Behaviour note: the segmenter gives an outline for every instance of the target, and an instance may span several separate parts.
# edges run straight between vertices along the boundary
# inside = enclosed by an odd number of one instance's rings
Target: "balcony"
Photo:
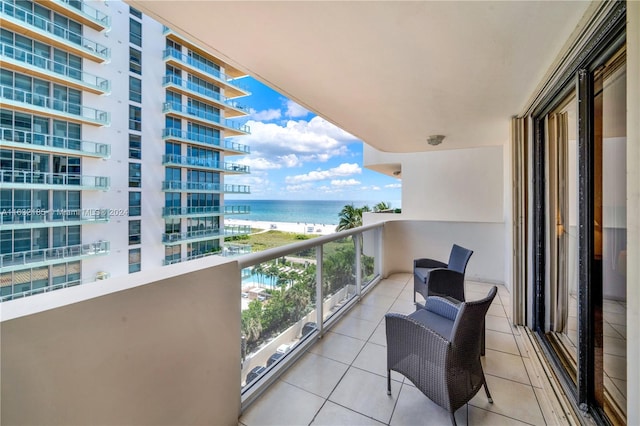
[[[86,0],[79,1],[61,0],[35,0],[40,3],[62,15],[66,16],[87,26],[97,31],[110,30],[111,21],[110,16],[90,6]]]
[[[206,192],[229,193],[250,194],[250,186],[246,185],[236,185],[213,183],[193,182],[171,181],[163,181],[162,189],[163,191],[184,192]]]
[[[164,140],[179,142],[183,142],[204,147],[210,148],[212,147],[224,150],[227,155],[245,155],[250,153],[250,149],[249,146],[222,139],[222,140],[218,137],[208,136],[193,132],[184,131],[179,129],[169,128],[165,128],[163,131],[162,136]]]
[[[172,65],[184,68],[191,73],[218,85],[224,89],[226,98],[232,98],[249,95],[251,93],[244,88],[227,75],[211,66],[181,52],[173,48],[169,48],[164,51],[163,58],[166,62]]]
[[[28,149],[46,152],[50,152],[66,154],[79,155],[87,157],[106,158],[110,158],[111,149],[110,145],[96,142],[79,140],[71,138],[55,136],[40,133],[23,131],[12,128],[6,128],[0,127],[0,139],[2,142],[2,146],[20,149]]]
[[[215,161],[212,159],[189,156],[183,156],[171,154],[163,155],[162,165],[168,165],[192,168],[209,170],[225,172],[231,174],[243,174],[250,173],[250,168],[251,167],[234,163]]]
[[[29,171],[11,170],[0,170],[0,178],[3,188],[26,189],[51,189],[58,190],[62,189],[75,190],[108,190],[110,186],[110,177],[80,175],[64,173],[33,172]]]
[[[187,256],[184,258],[172,259],[170,260],[166,259],[163,261],[163,265],[169,265],[186,262],[193,260],[200,259],[210,256],[215,255],[226,257],[233,257],[251,253],[251,246],[247,245],[229,244],[225,243],[224,247],[220,250],[216,251],[212,251],[207,253],[200,253]]]
[[[105,126],[110,124],[110,113],[81,105],[76,104],[63,101],[46,96],[4,85],[0,85],[0,96],[4,106],[29,113],[33,113],[83,124],[88,124],[96,126]]]
[[[101,63],[105,62],[110,59],[110,49],[96,42],[86,38],[46,19],[40,17],[25,9],[5,0],[0,0],[0,26],[4,28],[24,35],[42,42],[73,53],[93,61]]]
[[[110,243],[107,241],[99,241],[94,243],[88,244],[73,245],[53,248],[37,249],[9,254],[0,255],[0,266],[3,272],[7,272],[29,268],[51,265],[79,260],[84,258],[108,254],[110,249]]]
[[[56,209],[52,210],[28,208],[22,209],[3,209],[0,213],[0,225],[3,230],[10,229],[25,229],[80,225],[109,222],[110,217],[110,213],[108,209]]]
[[[162,218],[169,218],[194,217],[201,217],[223,215],[242,214],[246,214],[250,213],[250,206],[196,206],[194,207],[163,207],[162,212]]]
[[[12,366],[3,379],[11,383],[22,379],[40,365],[38,384],[27,383],[29,393],[37,387],[55,402],[40,410],[16,410],[7,414],[34,424],[62,411],[67,422],[86,423],[100,412],[107,423],[126,423],[125,419],[152,412],[176,424],[189,424],[198,414],[214,423],[253,425],[298,423],[345,424],[421,424],[427,418],[438,424],[449,424],[448,414],[428,400],[400,375],[392,375],[392,396],[386,396],[386,348],[384,313],[414,311],[412,274],[407,272],[413,257],[427,246],[424,221],[391,222],[363,227],[229,260],[216,255],[171,261],[157,285],[125,285],[138,275],[112,279],[118,291],[92,285],[90,298],[68,291],[64,305],[22,317],[13,313],[25,308],[18,299],[6,305],[4,326],[6,348],[3,360]],[[501,424],[516,421],[528,424],[569,424],[570,415],[556,399],[524,328],[510,325],[511,295],[502,286],[486,318],[485,374],[495,402],[489,405],[482,392],[455,414],[459,424]],[[276,333],[267,333],[264,343],[257,345],[238,345],[242,314],[250,303],[268,303],[280,291],[287,292],[299,278],[312,285],[302,309],[280,323]],[[111,405],[93,392],[77,392],[81,383],[95,390],[115,381],[121,384],[137,381],[139,387],[118,386],[118,399],[128,414],[106,409]],[[24,351],[32,352],[53,329],[65,339],[53,339],[46,359],[24,359]],[[134,334],[156,343],[133,347],[125,361],[113,356],[114,348],[124,347]],[[247,372],[257,365],[263,366],[278,349],[284,354],[250,383],[246,383]],[[470,300],[484,296],[490,285],[468,279],[465,290]],[[183,386],[186,391],[177,395],[171,386],[159,386],[156,379],[158,370],[175,385]],[[193,403],[193,395],[213,395],[196,405],[197,414],[175,409]],[[344,275],[332,256],[339,251],[349,254]],[[75,327],[60,327],[67,322],[76,320],[81,312],[94,313]],[[58,377],[65,371],[75,371],[68,386],[61,386]],[[22,324],[30,326],[31,334],[15,333],[13,327]],[[206,364],[218,367],[209,374],[200,374]],[[93,333],[94,344],[86,345],[86,333]],[[189,363],[175,363],[185,356],[188,347]],[[138,398],[142,388],[151,401]],[[467,231],[464,224],[451,237]],[[252,268],[250,277],[241,276],[247,268]],[[45,305],[50,295],[39,295]],[[177,318],[189,327],[176,326]],[[55,362],[62,355],[67,363]],[[71,407],[86,407],[81,413]],[[268,288],[280,289],[267,295]]]
[[[225,131],[225,136],[234,136],[250,134],[250,127],[245,125],[240,124],[227,119],[223,119],[220,115],[207,112],[195,107],[192,107],[175,102],[167,102],[163,104],[163,112],[172,115],[192,121],[198,122],[204,125],[213,126]]]
[[[175,75],[165,75],[163,78],[163,87],[172,89],[189,97],[205,102],[212,102],[216,104],[218,108],[224,109],[226,117],[237,117],[249,115],[249,109],[219,93],[183,79]]]
[[[65,64],[56,62],[48,58],[40,56],[28,51],[13,45],[4,44],[0,44],[0,58],[3,64],[3,68],[9,69],[26,74],[32,75],[48,81],[52,81],[66,86],[100,95],[110,93],[110,81],[104,78],[96,76],[90,73],[70,67]]]
[[[225,237],[237,235],[245,235],[251,233],[251,227],[247,225],[240,225],[236,226],[225,226],[223,229],[219,228],[205,229],[180,233],[162,234],[162,242],[166,245],[170,245],[185,242],[193,242],[206,240],[214,238]]]
[[[95,283],[99,280],[109,279],[110,275],[108,272],[103,272],[94,279],[73,280],[64,282],[45,285],[38,288],[32,288],[31,290],[18,292],[0,296],[0,303],[3,302],[9,301],[44,293],[50,292],[56,290],[77,286],[83,284]]]

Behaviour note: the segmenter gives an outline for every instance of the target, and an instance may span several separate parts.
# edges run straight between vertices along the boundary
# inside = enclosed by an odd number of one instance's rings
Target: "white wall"
[[[236,261],[214,266],[214,257],[189,263],[192,271],[154,281],[149,274],[139,273],[132,280],[127,277],[57,291],[12,302],[2,314],[0,372],[2,378],[0,424],[29,424],[65,425],[76,424],[109,424],[114,425],[165,424],[177,425],[196,424],[237,425],[240,407],[240,272]],[[185,270],[184,265],[173,265],[162,269],[166,277]],[[125,287],[127,282],[143,277],[152,284]],[[79,303],[56,303],[65,298]],[[107,294],[108,287],[124,289]],[[53,309],[42,309],[48,303],[53,303]]]

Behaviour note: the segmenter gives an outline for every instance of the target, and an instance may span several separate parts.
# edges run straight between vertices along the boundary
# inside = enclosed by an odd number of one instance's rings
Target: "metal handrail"
[[[9,128],[0,127],[0,139],[9,142],[14,142],[38,145],[70,150],[77,151],[88,154],[104,157],[109,157],[111,152],[111,145],[95,142],[75,139],[75,138],[56,136],[34,132],[30,132]]]
[[[189,132],[184,130],[173,128],[164,128],[162,134],[162,138],[171,137],[178,138],[200,143],[207,145],[218,147],[249,154],[250,150],[249,146],[226,140],[222,144],[222,140],[218,137],[203,135],[196,132]]]

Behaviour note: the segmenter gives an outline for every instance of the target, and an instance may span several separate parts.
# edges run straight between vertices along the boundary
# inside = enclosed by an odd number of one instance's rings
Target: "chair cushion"
[[[425,309],[419,309],[409,315],[408,316],[436,332],[448,340],[451,341],[451,333],[455,322],[435,313],[428,311]]]
[[[425,268],[417,267],[415,268],[414,269],[414,275],[421,281],[425,283],[428,277],[429,273],[433,268]]]

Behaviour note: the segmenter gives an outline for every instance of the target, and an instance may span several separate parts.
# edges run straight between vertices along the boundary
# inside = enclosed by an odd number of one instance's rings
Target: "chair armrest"
[[[459,272],[444,268],[437,268],[429,271],[429,277],[427,282],[429,295],[448,296],[460,301],[465,301],[464,288],[464,275]]]
[[[459,311],[459,307],[461,306],[461,302],[456,302],[443,297],[437,296],[431,296],[427,298],[424,309],[437,314],[450,320],[454,322]]]
[[[414,260],[414,268],[418,267],[423,268],[447,268],[447,264],[433,259],[425,258],[419,258]]]
[[[435,370],[446,374],[446,361],[451,343],[435,331],[413,319],[401,314],[389,313],[385,315],[385,321],[387,344],[387,368],[400,372],[414,381],[420,379],[410,371],[408,364],[414,362],[418,358],[426,360],[433,365],[438,366]]]

